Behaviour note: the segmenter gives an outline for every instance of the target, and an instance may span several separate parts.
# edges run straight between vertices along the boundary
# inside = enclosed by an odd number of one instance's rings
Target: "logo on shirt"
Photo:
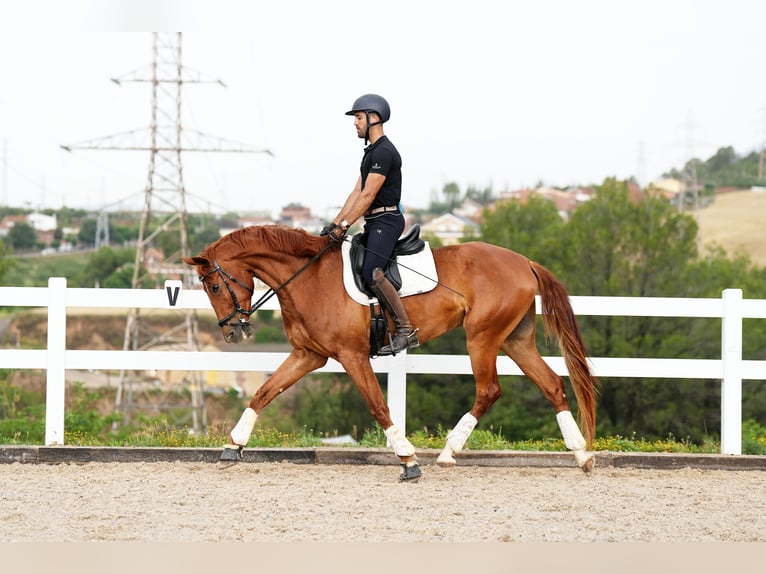
[[[371,169],[377,170],[381,169],[382,166],[376,162],[371,167]]]

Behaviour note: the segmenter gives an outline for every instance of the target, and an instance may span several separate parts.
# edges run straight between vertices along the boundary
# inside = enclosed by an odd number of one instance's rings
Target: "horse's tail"
[[[559,342],[578,405],[578,421],[590,449],[595,435],[598,380],[591,374],[587,359],[587,351],[583,341],[579,325],[573,312],[566,289],[562,283],[556,279],[552,273],[540,264],[530,261],[531,268],[537,278],[542,307],[542,319],[546,338],[554,334]]]

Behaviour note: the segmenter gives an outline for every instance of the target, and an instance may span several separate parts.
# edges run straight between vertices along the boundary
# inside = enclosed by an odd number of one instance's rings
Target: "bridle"
[[[230,325],[244,327],[249,325],[249,317],[256,311],[258,307],[254,306],[249,310],[243,309],[232,287],[230,281],[236,284],[246,290],[252,295],[255,291],[224,270],[217,261],[213,259],[214,267],[207,273],[199,277],[200,282],[204,282],[205,279],[216,273],[220,274],[223,282],[230,295],[234,307],[232,311],[225,317],[217,322],[219,327],[230,324],[229,321],[238,314],[240,315],[239,322]]]
[[[219,327],[227,325],[237,326],[243,328],[250,327],[249,317],[267,302],[271,297],[275,295],[322,256],[335,243],[331,242],[322,249],[309,261],[289,278],[275,289],[269,288],[252,306],[250,310],[247,310],[242,307],[232,287],[230,281],[245,289],[253,296],[254,290],[243,283],[222,268],[215,258],[213,261],[214,267],[209,271],[198,278],[203,284],[205,279],[216,273],[220,274],[221,278],[229,293],[233,304],[233,310],[225,317],[217,322]],[[237,315],[241,315],[237,323],[229,323],[230,320]]]

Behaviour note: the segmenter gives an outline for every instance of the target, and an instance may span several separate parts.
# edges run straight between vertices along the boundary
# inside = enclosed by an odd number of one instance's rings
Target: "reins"
[[[250,314],[260,308],[267,301],[285,287],[310,266],[316,262],[329,248],[333,246],[333,242],[331,242],[323,248],[309,261],[304,265],[290,277],[275,289],[269,288],[256,302],[251,309]]]
[[[221,275],[223,282],[227,289],[234,305],[232,312],[218,322],[218,326],[222,327],[238,314],[245,317],[240,317],[239,321],[239,325],[244,325],[249,323],[249,318],[253,313],[261,308],[268,300],[279,292],[310,266],[316,262],[329,248],[333,246],[333,243],[329,243],[323,248],[310,260],[285,281],[275,289],[270,288],[252,305],[250,310],[245,310],[241,305],[236,295],[229,282],[230,280],[246,290],[252,295],[254,290],[241,282],[222,268],[215,258],[213,261],[215,267],[204,275],[200,276],[200,281],[204,281],[205,278],[217,272]]]

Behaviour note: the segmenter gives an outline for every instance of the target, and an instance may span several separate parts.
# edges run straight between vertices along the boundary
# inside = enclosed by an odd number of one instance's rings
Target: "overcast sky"
[[[752,0],[618,2],[605,0],[477,1],[358,1],[232,2],[160,1],[102,2],[87,0],[53,3],[31,0],[0,7],[0,152],[3,201],[13,206],[98,208],[121,201],[140,208],[148,170],[149,152],[63,150],[59,147],[150,125],[151,92],[148,84],[115,84],[109,81],[151,63],[152,30],[182,30],[183,65],[223,81],[227,85],[185,85],[183,93],[183,126],[271,151],[275,154],[184,154],[184,186],[195,199],[189,209],[277,211],[290,202],[303,203],[320,215],[343,201],[355,182],[363,147],[346,112],[358,95],[374,91],[388,98],[393,112],[385,131],[403,155],[404,203],[421,208],[448,182],[500,191],[543,183],[556,186],[601,183],[605,177],[637,177],[644,184],[693,156],[705,159],[727,144],[741,154],[760,149],[766,135],[766,53],[763,40],[766,26],[766,1]]]

